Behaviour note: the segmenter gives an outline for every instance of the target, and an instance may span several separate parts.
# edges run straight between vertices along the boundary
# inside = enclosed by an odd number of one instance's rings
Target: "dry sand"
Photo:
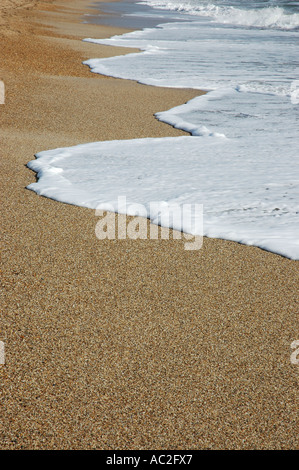
[[[6,364],[0,366],[1,391],[0,449],[296,449],[298,442],[297,412],[298,366],[290,362],[291,342],[298,339],[298,263],[255,248],[221,240],[205,239],[201,251],[185,251],[180,241],[98,241],[94,232],[97,220],[93,211],[63,204],[39,196],[24,188],[36,178],[24,165],[40,150],[98,140],[180,135],[178,131],[154,119],[153,113],[183,103],[195,95],[195,91],[159,89],[95,75],[80,63],[87,58],[123,53],[127,51],[80,42],[83,37],[104,37],[122,31],[111,28],[81,24],[81,15],[87,11],[89,0],[39,1],[34,2],[1,0],[0,29],[0,77],[6,84],[6,104],[0,106],[1,126],[1,321],[0,340],[5,342]]]

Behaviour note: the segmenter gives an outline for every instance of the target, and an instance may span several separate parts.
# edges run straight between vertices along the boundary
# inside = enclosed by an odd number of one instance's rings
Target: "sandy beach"
[[[2,0],[0,8],[0,79],[5,83],[5,104],[0,105],[1,253],[0,340],[5,344],[5,364],[0,364],[0,449],[191,449],[298,449],[298,365],[291,363],[291,343],[299,339],[298,304],[299,271],[297,262],[256,248],[227,241],[206,238],[200,251],[185,251],[182,240],[98,240],[95,235],[97,219],[94,211],[56,202],[27,190],[26,186],[35,181],[35,174],[25,166],[39,151],[94,141],[184,135],[180,131],[158,121],[153,114],[186,102],[199,93],[193,90],[163,89],[93,74],[82,61],[92,58],[124,54],[127,50],[81,42],[86,37],[103,38],[126,31],[115,27],[84,24],[83,15],[91,11],[89,0],[19,1]]]

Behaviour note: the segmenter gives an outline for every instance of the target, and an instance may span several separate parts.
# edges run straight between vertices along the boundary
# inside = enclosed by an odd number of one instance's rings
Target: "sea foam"
[[[176,0],[145,0],[139,3],[146,4],[162,10],[168,10],[195,16],[209,17],[218,23],[227,24],[250,27],[284,29],[295,30],[299,28],[299,13],[287,13],[285,9],[278,6],[267,6],[263,8],[236,8],[235,6],[222,4],[226,2],[218,2],[219,4],[195,0],[184,1]],[[242,7],[242,2],[239,3]]]

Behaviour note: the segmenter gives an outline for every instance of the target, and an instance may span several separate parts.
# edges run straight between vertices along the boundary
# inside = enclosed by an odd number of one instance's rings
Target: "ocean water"
[[[89,38],[85,40],[101,44],[139,48],[142,52],[104,59],[93,59],[85,62],[93,72],[137,81],[154,86],[183,87],[206,90],[207,94],[194,99],[187,104],[156,114],[157,119],[189,132],[190,136],[174,138],[102,142],[42,152],[28,166],[38,173],[38,182],[27,187],[38,193],[60,201],[87,207],[115,207],[118,196],[126,196],[129,203],[139,203],[148,208],[152,201],[162,201],[168,204],[203,204],[203,235],[222,238],[256,246],[292,259],[299,259],[299,146],[298,133],[299,99],[298,47],[299,33],[299,2],[272,0],[262,1],[222,0],[146,0],[138,3],[135,14],[131,7],[126,16],[140,15],[145,4],[144,15],[163,19],[163,24],[104,40]],[[182,229],[188,232],[190,228],[183,224]]]

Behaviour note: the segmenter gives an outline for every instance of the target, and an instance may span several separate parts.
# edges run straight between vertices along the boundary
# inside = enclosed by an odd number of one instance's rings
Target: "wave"
[[[241,9],[231,6],[216,5],[212,3],[207,4],[199,3],[196,1],[183,2],[179,0],[144,0],[140,2],[159,9],[174,11],[191,15],[206,17],[211,17],[216,23],[229,24],[248,27],[269,28],[287,30],[295,30],[299,29],[299,13],[288,14],[283,8],[278,6],[255,9]]]

